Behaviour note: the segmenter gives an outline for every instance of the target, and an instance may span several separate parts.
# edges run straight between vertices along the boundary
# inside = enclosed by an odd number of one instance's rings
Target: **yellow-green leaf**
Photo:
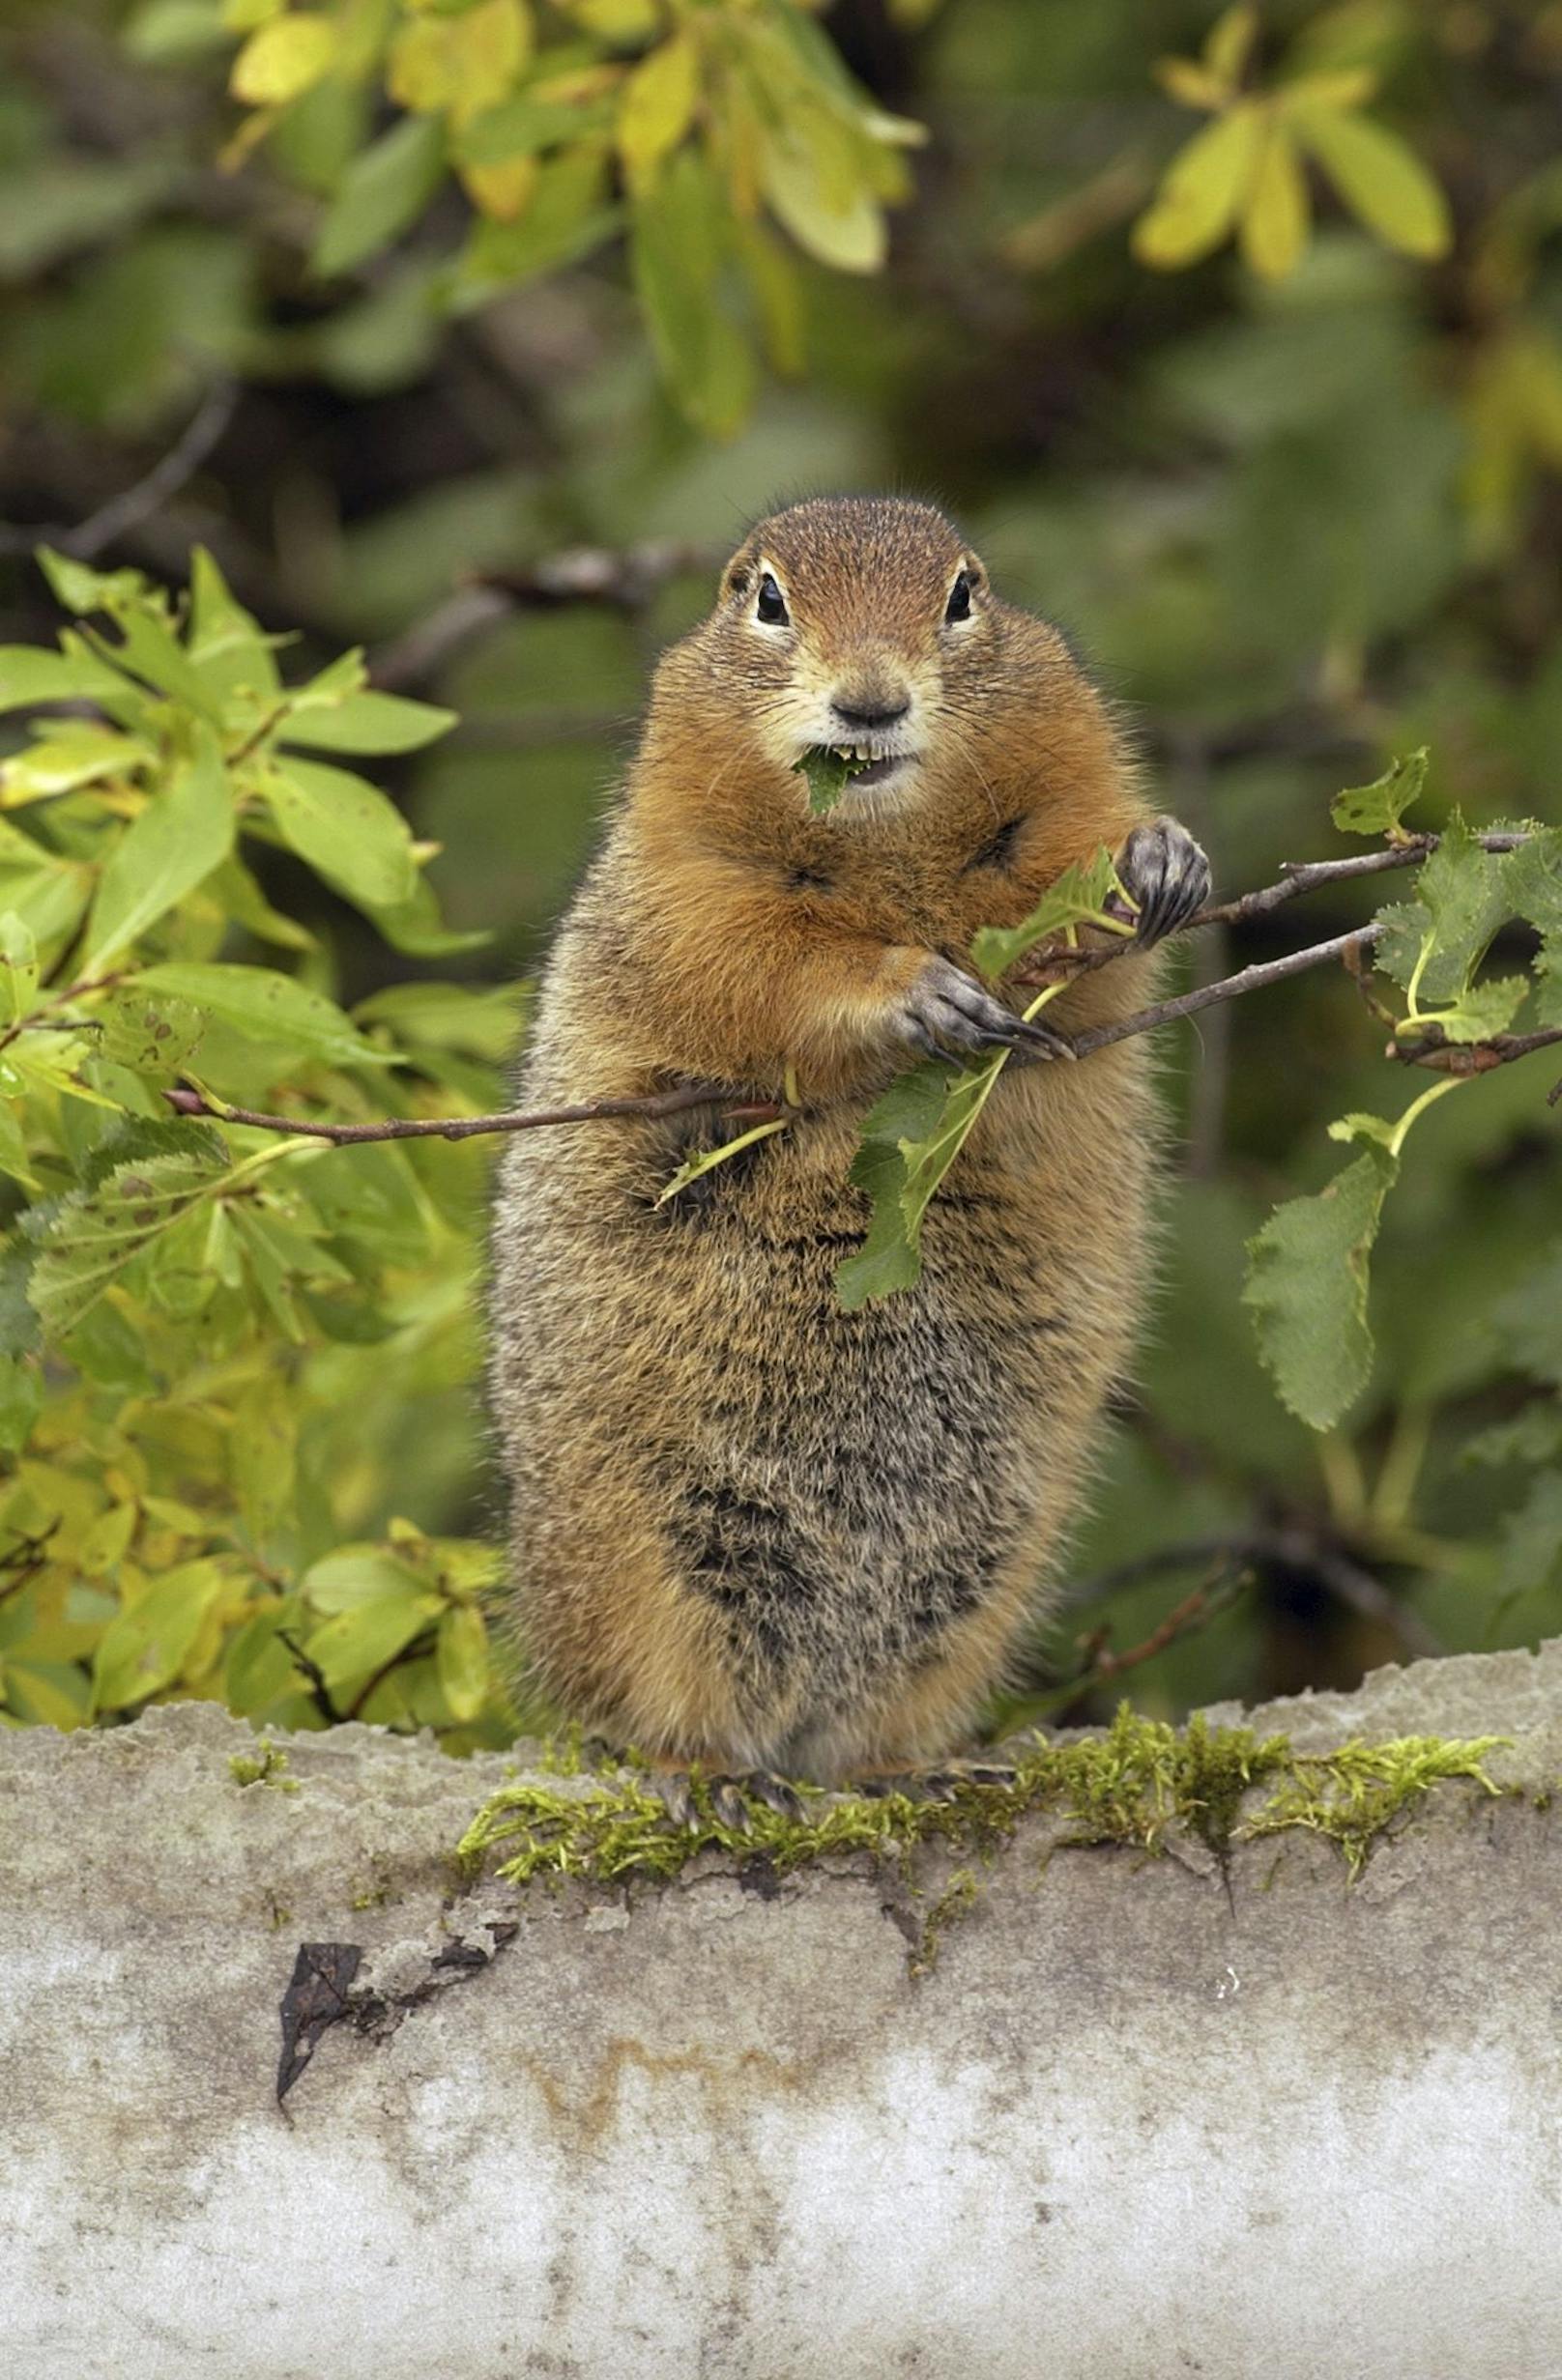
[[[421,113],[449,110],[461,122],[497,102],[508,93],[532,50],[532,22],[520,0],[482,0],[460,14],[416,16],[397,37],[390,55],[386,84],[390,97],[402,106]]]
[[[236,57],[229,85],[234,97],[255,107],[285,105],[318,83],[333,64],[337,43],[336,27],[330,18],[317,14],[290,14],[274,18],[254,32]]]
[[[1132,249],[1140,261],[1159,270],[1175,270],[1193,263],[1216,248],[1231,230],[1246,200],[1258,165],[1264,126],[1258,107],[1247,103],[1237,106],[1197,134],[1172,161],[1149,209],[1137,220],[1132,237]]]
[[[452,1718],[461,1723],[476,1718],[486,1698],[490,1681],[488,1647],[486,1631],[481,1612],[473,1605],[457,1605],[447,1611],[438,1630],[437,1666],[441,1688]]]
[[[645,179],[661,159],[681,142],[692,125],[700,89],[700,50],[686,30],[651,52],[626,79],[620,104],[617,128],[618,147],[632,184]]]
[[[809,104],[798,103],[784,122],[765,128],[761,142],[759,176],[762,191],[772,212],[803,249],[838,271],[865,273],[881,269],[887,251],[887,232],[883,212],[865,168],[853,151],[849,133],[832,118]]]
[[[119,955],[198,885],[228,855],[234,837],[233,804],[217,740],[209,729],[198,729],[195,754],[165,792],[155,794],[109,856],[100,881],[88,937],[87,957],[95,967]]]
[[[1238,5],[1226,10],[1212,27],[1205,41],[1202,53],[1203,63],[1210,72],[1228,85],[1233,85],[1245,69],[1258,31],[1258,11],[1252,5]]]
[[[1270,122],[1238,227],[1243,256],[1253,270],[1266,279],[1281,280],[1293,271],[1306,246],[1309,215],[1306,183],[1298,152],[1287,129],[1278,119]]]
[[[202,1560],[175,1567],[159,1578],[133,1605],[110,1621],[98,1647],[94,1662],[95,1700],[98,1710],[114,1710],[146,1700],[178,1677],[210,1608],[224,1587],[223,1573],[214,1561]]]
[[[1439,186],[1403,140],[1362,115],[1323,108],[1297,116],[1296,131],[1352,211],[1387,244],[1406,253],[1429,261],[1446,254],[1452,240],[1448,203]]]

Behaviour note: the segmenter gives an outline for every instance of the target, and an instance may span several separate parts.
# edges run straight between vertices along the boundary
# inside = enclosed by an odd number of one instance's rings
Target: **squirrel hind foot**
[[[800,1795],[787,1780],[765,1768],[744,1771],[661,1775],[654,1783],[674,1823],[694,1828],[704,1823],[708,1814],[733,1832],[751,1832],[755,1800],[786,1819],[796,1820],[804,1814]]]

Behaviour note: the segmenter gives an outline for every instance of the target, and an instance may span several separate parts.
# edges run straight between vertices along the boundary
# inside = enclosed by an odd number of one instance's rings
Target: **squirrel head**
[[[692,710],[719,749],[739,741],[777,773],[789,798],[800,784],[793,773],[810,751],[835,752],[858,763],[845,787],[840,815],[895,808],[916,797],[916,787],[957,771],[964,754],[982,771],[984,752],[1021,698],[1033,707],[1040,677],[1056,672],[1061,684],[1085,689],[1061,638],[1046,624],[995,599],[981,559],[941,512],[921,502],[883,498],[823,498],[800,502],[759,522],[725,566],[713,613],[663,659],[653,709],[687,735]]]

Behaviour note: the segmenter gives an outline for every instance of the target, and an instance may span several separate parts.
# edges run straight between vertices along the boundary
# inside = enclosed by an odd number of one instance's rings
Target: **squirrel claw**
[[[957,1788],[1010,1785],[1016,1773],[1012,1763],[994,1760],[954,1760],[934,1766],[880,1771],[852,1781],[852,1790],[865,1798],[882,1798],[895,1793],[915,1802],[943,1802],[951,1799]]]
[[[1187,922],[1208,901],[1212,879],[1208,858],[1194,838],[1174,819],[1164,816],[1131,832],[1115,864],[1120,881],[1139,905],[1136,937],[1141,945],[1149,946]]]
[[[748,1833],[752,1827],[751,1798],[789,1820],[802,1817],[802,1804],[795,1791],[783,1779],[765,1769],[728,1774],[701,1775],[707,1804],[702,1808],[690,1777],[680,1773],[659,1778],[656,1787],[674,1823],[690,1828],[704,1824],[708,1814],[732,1832]]]
[[[1059,1036],[1045,1027],[1027,1022],[963,971],[940,957],[929,961],[910,989],[902,1014],[904,1038],[926,1055],[973,1057],[1000,1047],[1039,1059],[1073,1053]]]

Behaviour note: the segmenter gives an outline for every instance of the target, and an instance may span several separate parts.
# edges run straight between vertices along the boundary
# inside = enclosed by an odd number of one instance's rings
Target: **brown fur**
[[[656,1211],[651,1201],[686,1150],[735,1128],[681,1119],[515,1136],[503,1159],[494,1220],[493,1392],[513,1500],[513,1622],[527,1656],[561,1706],[613,1736],[665,1756],[833,1778],[853,1766],[933,1758],[955,1742],[1003,1670],[1079,1496],[1101,1403],[1122,1369],[1143,1290],[1155,1115],[1145,1043],[1135,1038],[1077,1064],[1011,1064],[925,1221],[923,1276],[916,1290],[844,1313],[831,1276],[865,1229],[866,1202],[846,1177],[865,1105],[906,1063],[905,999],[936,953],[967,968],[974,928],[1018,921],[1063,869],[1146,818],[1112,720],[1054,629],[979,590],[969,625],[944,624],[947,589],[970,551],[938,512],[886,500],[802,504],[758,526],[729,567],[714,612],[660,662],[642,745],[604,844],[563,925],[543,980],[520,1083],[526,1104],[651,1091],[690,1077],[779,1094],[789,1062],[817,1110]],[[869,709],[909,689],[924,755],[908,787],[853,792],[817,818],[793,765],[829,694]],[[1069,1028],[1143,1005],[1154,961],[1138,953],[1074,986],[1046,1013]],[[780,576],[794,623],[783,635],[755,624],[754,588],[762,563]]]

